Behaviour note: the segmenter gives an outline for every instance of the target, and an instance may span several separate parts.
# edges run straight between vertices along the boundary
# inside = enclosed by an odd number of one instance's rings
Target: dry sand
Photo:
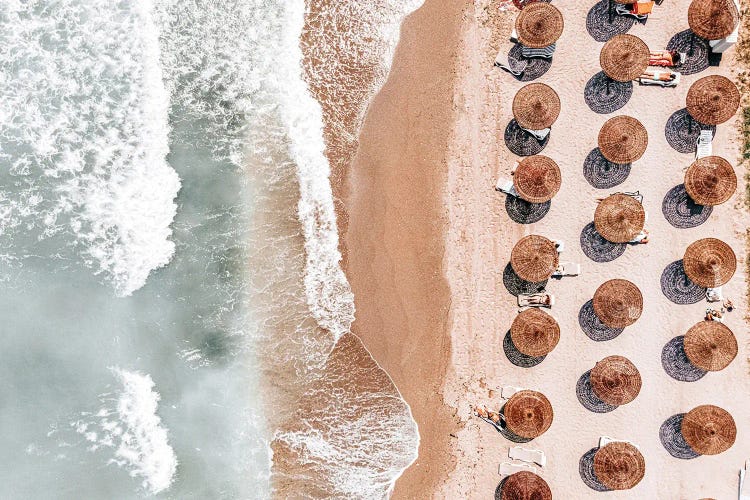
[[[499,482],[498,467],[512,444],[470,413],[470,404],[502,405],[498,394],[489,391],[507,385],[537,389],[548,395],[556,415],[550,431],[525,446],[544,450],[549,461],[542,473],[557,498],[657,498],[661,499],[736,498],[738,470],[750,456],[750,420],[745,271],[745,238],[748,219],[743,199],[745,175],[737,169],[741,184],[730,202],[715,208],[708,222],[694,229],[675,229],[665,219],[660,208],[666,192],[680,183],[693,155],[676,153],[667,143],[663,131],[669,115],[684,107],[686,92],[693,80],[711,74],[731,74],[733,51],[726,53],[722,65],[685,78],[676,90],[636,86],[632,100],[622,109],[610,115],[594,114],[583,101],[584,85],[599,70],[599,44],[586,33],[585,14],[594,3],[556,2],[564,11],[566,24],[551,70],[537,81],[553,86],[561,96],[562,110],[544,154],[556,160],[564,173],[562,187],[546,217],[534,225],[512,223],[505,210],[505,196],[492,190],[498,175],[508,176],[515,158],[503,143],[503,130],[511,118],[511,99],[523,84],[491,65],[516,12],[498,14],[498,3],[430,1],[406,20],[390,77],[368,112],[347,186],[339,188],[350,223],[343,240],[348,258],[346,268],[358,303],[355,332],[390,375],[413,410],[421,435],[420,457],[397,483],[394,498],[489,498]],[[710,235],[730,243],[739,257],[738,272],[723,291],[739,307],[725,319],[739,339],[740,353],[730,367],[691,384],[669,378],[660,364],[663,345],[702,319],[706,303],[675,305],[662,294],[659,277],[668,264],[679,259],[690,242]],[[516,313],[515,298],[504,288],[502,276],[514,243],[525,234],[540,234],[567,242],[562,260],[580,262],[582,276],[549,282],[548,289],[559,299],[552,311],[563,329],[560,344],[540,365],[530,369],[513,366],[503,353],[502,341]],[[615,191],[642,192],[652,243],[628,248],[622,256],[610,263],[595,263],[583,254],[579,242],[582,229],[593,220],[596,198]],[[649,130],[649,148],[623,184],[607,191],[589,186],[581,171],[585,157],[595,147],[598,130],[607,119],[620,113],[637,117]],[[659,427],[666,418],[701,404],[716,404],[732,412],[738,425],[737,443],[725,454],[680,461],[668,454],[659,441]],[[602,281],[624,277],[639,285],[646,300],[641,319],[612,341],[594,342],[582,333],[577,313]],[[585,486],[578,473],[579,460],[604,434],[639,444],[647,463],[645,479],[633,490],[600,494]],[[643,377],[643,388],[636,401],[605,414],[590,413],[576,400],[576,381],[600,359],[613,354],[625,355],[637,365]],[[653,49],[663,49],[672,35],[687,28],[688,0],[666,0],[647,21],[630,29]],[[736,123],[719,125],[713,145],[714,153],[735,161],[739,155]]]

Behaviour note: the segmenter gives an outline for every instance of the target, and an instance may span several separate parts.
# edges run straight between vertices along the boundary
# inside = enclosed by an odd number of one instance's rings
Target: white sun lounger
[[[608,436],[601,436],[599,442],[599,448],[601,448],[607,445],[608,444],[616,442],[621,442],[629,444],[640,450],[640,447],[636,444],[626,440],[615,439]]]
[[[524,447],[516,446],[509,449],[508,456],[512,459],[535,464],[543,468],[546,464],[546,457],[543,451],[539,450],[523,448]]]
[[[700,134],[697,140],[696,147],[696,153],[695,158],[698,159],[713,155],[712,154],[712,146],[713,132],[710,130],[701,130]]]
[[[579,275],[581,270],[580,264],[571,262],[560,262],[556,270],[552,273],[551,277],[574,277]]]
[[[544,129],[538,130],[524,129],[526,128],[521,127],[521,129],[525,131],[531,135],[539,141],[542,141],[550,134],[551,130],[549,127]]]
[[[498,53],[495,59],[494,66],[498,67],[510,73],[515,76],[521,76],[525,70],[528,65],[528,61],[526,60],[519,61],[516,65],[516,69],[511,65],[508,58],[507,53],[503,48]]]
[[[510,196],[519,197],[518,193],[515,189],[513,181],[507,178],[502,178],[498,178],[495,188],[498,191]]]
[[[542,292],[534,294],[519,294],[517,298],[518,306],[522,308],[533,307],[538,307],[551,308],[555,303],[555,296],[546,292]],[[544,299],[545,297],[549,297],[549,303],[545,304],[539,299]]]
[[[706,293],[706,300],[709,302],[719,302],[723,300],[722,286],[714,288],[707,288]]]
[[[514,474],[518,472],[526,471],[534,473],[538,473],[537,468],[526,464],[516,464],[508,462],[502,462],[499,467],[499,474],[504,477]]]
[[[665,87],[676,87],[680,83],[681,77],[681,73],[666,69],[662,70],[653,70],[654,74],[654,78],[651,78],[642,76],[638,77],[638,82],[642,85],[651,85]],[[675,76],[671,79],[666,81],[659,79],[659,76],[663,73]]]
[[[648,232],[644,230],[631,240],[627,242],[630,244],[637,244],[641,243],[641,241],[648,237]]]
[[[555,245],[558,255],[562,253],[564,251],[565,245],[564,241],[562,240],[554,240],[552,241],[556,244]]]
[[[625,16],[630,16],[635,18],[638,20],[646,20],[650,14],[636,14],[630,11],[627,5],[617,3],[619,4],[615,4],[615,10],[617,14]]]

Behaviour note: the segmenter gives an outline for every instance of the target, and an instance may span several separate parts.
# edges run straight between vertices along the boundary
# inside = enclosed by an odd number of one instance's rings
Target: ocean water
[[[409,411],[388,378],[348,331],[355,314],[354,299],[339,262],[338,239],[320,103],[307,86],[326,83],[325,65],[304,69],[301,35],[310,6],[299,0],[202,1],[198,0],[0,0],[0,310],[3,315],[0,363],[0,499],[209,498],[383,498],[398,475],[415,457],[418,435]],[[343,57],[367,56],[378,63],[376,75],[348,101],[348,116],[362,117],[368,100],[385,77],[401,19],[417,5],[379,0],[372,2],[346,2],[348,19],[359,26],[320,42],[337,48]],[[324,11],[326,25],[335,24],[339,10]]]

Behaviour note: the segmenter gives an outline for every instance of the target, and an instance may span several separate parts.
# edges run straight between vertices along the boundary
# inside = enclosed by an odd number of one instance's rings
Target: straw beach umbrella
[[[705,288],[713,288],[721,286],[727,283],[735,273],[737,263],[735,254],[731,247],[722,241],[714,238],[704,238],[689,245],[684,254],[683,261],[685,272],[689,279],[699,286]]]
[[[684,338],[684,344],[685,352],[691,364],[705,371],[719,371],[724,369],[734,360],[738,353],[738,346],[737,341],[731,330],[720,321],[702,321],[689,329]]]
[[[546,481],[537,474],[527,471],[521,471],[508,476],[503,484],[502,489],[501,500],[552,500],[552,493]]]
[[[648,46],[639,38],[633,35],[626,34],[622,34],[614,37],[605,43],[600,53],[600,65],[607,76],[613,80],[621,82],[631,81],[639,77],[648,67],[650,54]]]
[[[643,230],[645,223],[645,210],[642,204],[631,196],[620,194],[614,194],[601,201],[596,208],[594,220],[596,231],[607,240],[614,243],[626,243],[632,240]]]
[[[556,320],[550,315],[536,308],[532,308],[519,313],[515,318],[510,329],[511,338],[516,348],[522,353],[528,356],[536,357],[545,356],[553,350],[559,341],[560,337],[560,328]]]
[[[518,35],[518,39],[521,44],[527,47],[534,48],[542,48],[550,46],[558,40],[563,31],[564,23],[562,13],[555,7],[549,3],[541,2],[537,2],[526,6],[520,13],[516,19],[515,26]]]
[[[722,39],[731,34],[738,25],[740,16],[737,8],[732,0],[693,0],[688,10],[688,23],[691,30],[700,37],[709,40],[717,40]]]
[[[531,203],[543,203],[551,200],[559,190],[561,185],[561,172],[559,167],[555,161],[545,156],[539,155],[525,157],[519,164],[513,176],[513,180],[514,188],[521,198]]]
[[[642,385],[641,375],[633,363],[623,356],[609,356],[598,362],[590,373],[590,378],[592,390],[599,399],[610,405],[619,406],[633,401],[639,393]]]
[[[550,401],[541,393],[536,391],[526,390],[522,390],[513,395],[506,403],[503,409],[503,413],[508,429],[518,436],[529,439],[535,438],[541,435],[548,430],[551,425],[553,418],[553,411]]]
[[[628,164],[637,160],[644,154],[648,144],[648,132],[640,121],[632,117],[621,115],[610,119],[603,125],[599,133],[598,140],[599,149],[604,158],[613,163],[620,164]]]
[[[704,455],[716,455],[728,450],[735,442],[737,430],[735,422],[730,413],[719,407],[711,405],[703,405],[695,408],[685,415],[681,424],[681,432],[688,445],[697,453]]]
[[[559,256],[554,242],[542,236],[536,235],[530,235],[519,240],[514,247],[511,254],[511,266],[517,275],[522,279],[529,282],[535,283],[547,280],[559,265]]]
[[[714,206],[726,202],[734,193],[737,187],[737,177],[731,164],[723,158],[716,156],[708,156],[697,160],[687,169],[685,176],[685,188],[690,197],[699,205]]]
[[[718,125],[727,121],[735,115],[740,105],[740,92],[734,83],[726,77],[718,75],[711,75],[695,81],[691,86],[687,94],[686,103],[689,114],[698,122],[708,125]]]
[[[605,325],[611,328],[624,328],[636,322],[641,315],[643,308],[643,296],[638,287],[630,281],[622,279],[614,279],[601,284],[593,296],[593,308],[600,321]]]
[[[521,88],[515,96],[512,105],[513,115],[520,127],[530,130],[542,130],[551,127],[558,117],[561,109],[560,99],[557,93],[550,87],[541,83],[532,83]]]
[[[631,444],[624,442],[612,442],[597,450],[594,456],[594,473],[598,481],[611,490],[624,490],[633,488],[642,480],[645,474],[645,459],[638,449]]]

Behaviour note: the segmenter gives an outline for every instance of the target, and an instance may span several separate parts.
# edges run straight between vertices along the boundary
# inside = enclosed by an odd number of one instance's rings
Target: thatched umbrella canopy
[[[615,36],[605,43],[600,53],[600,65],[607,76],[614,80],[622,82],[632,81],[640,76],[648,68],[650,52],[648,46],[639,38],[633,35],[625,34]]]
[[[554,242],[542,236],[536,235],[530,235],[519,240],[514,247],[511,254],[511,265],[516,274],[522,279],[529,282],[536,283],[549,279],[551,275],[559,265],[559,256]]]
[[[522,353],[528,356],[536,357],[545,356],[553,350],[559,341],[560,337],[560,327],[556,320],[550,315],[537,308],[532,308],[519,313],[515,318],[510,329],[511,338],[516,348]]]
[[[513,115],[520,127],[530,130],[542,130],[551,127],[558,117],[561,109],[560,99],[557,93],[550,87],[541,83],[532,83],[521,88],[516,94],[514,98],[512,107],[513,111]]]
[[[561,172],[559,167],[555,161],[543,155],[535,155],[524,158],[519,164],[513,176],[513,181],[515,189],[521,198],[531,203],[543,203],[552,199],[559,190],[561,185]]]
[[[731,119],[738,110],[740,103],[740,92],[734,83],[726,77],[718,75],[712,75],[701,78],[692,84],[687,94],[686,103],[689,114],[698,122],[708,125],[718,125]]]
[[[681,432],[688,445],[697,453],[704,455],[716,455],[729,449],[735,442],[737,430],[735,422],[730,413],[719,407],[711,405],[701,405],[684,415],[681,426]]]
[[[515,434],[523,438],[532,439],[538,437],[548,430],[551,425],[553,418],[553,409],[551,404],[547,398],[540,392],[529,390],[522,390],[513,395],[506,403],[503,409],[503,414],[505,418],[508,429]]]
[[[601,201],[596,208],[594,220],[596,231],[607,240],[614,243],[627,243],[637,236],[644,228],[646,215],[643,205],[631,196],[620,194],[614,194]]]
[[[641,315],[643,308],[643,296],[638,287],[630,281],[622,279],[613,279],[602,284],[595,293],[593,299],[593,308],[600,321],[605,325],[611,328],[624,328],[636,322]]]
[[[633,401],[639,393],[642,385],[641,375],[633,363],[623,356],[609,356],[598,362],[590,373],[591,388],[599,399],[610,405],[619,406]]]
[[[717,40],[725,38],[732,33],[739,23],[740,15],[736,6],[732,0],[693,0],[688,10],[688,23],[691,30],[697,35],[708,40]]]
[[[737,177],[731,164],[726,160],[718,156],[708,156],[697,160],[687,169],[685,176],[685,188],[690,197],[699,205],[714,206],[726,202],[734,193],[737,187]]]
[[[737,265],[736,256],[732,248],[723,241],[713,238],[704,238],[693,243],[686,249],[683,259],[684,270],[689,279],[699,286],[705,288],[712,288],[721,286],[727,283],[735,273]]]
[[[541,2],[538,2],[528,5],[522,10],[516,19],[515,26],[519,41],[522,45],[533,48],[542,48],[550,46],[558,40],[562,34],[564,25],[562,13],[555,7],[549,3]]]
[[[731,330],[720,321],[702,321],[689,329],[684,338],[684,344],[685,352],[692,365],[706,371],[719,371],[724,369],[734,360],[738,353],[738,343]]]
[[[597,450],[594,456],[594,473],[598,481],[611,490],[624,490],[633,488],[642,480],[645,474],[645,459],[638,449],[629,443],[621,442],[612,442]]]
[[[621,115],[610,119],[603,125],[599,133],[598,140],[599,149],[604,158],[613,163],[620,164],[628,164],[637,160],[644,154],[648,144],[648,132],[640,121],[632,117]]]
[[[501,500],[552,500],[552,494],[550,488],[544,479],[538,475],[528,471],[521,471],[508,476],[503,484],[502,489]]]

